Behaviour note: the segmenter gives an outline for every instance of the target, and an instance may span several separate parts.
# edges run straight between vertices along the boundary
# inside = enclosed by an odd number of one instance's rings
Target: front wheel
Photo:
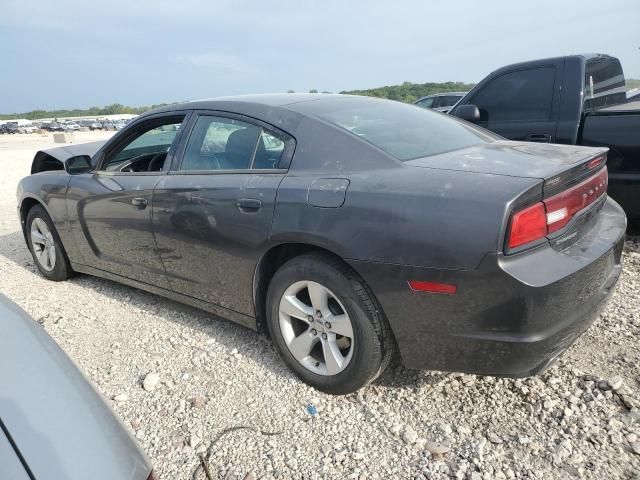
[[[267,297],[267,322],[271,336],[282,358],[300,379],[318,389],[333,394],[344,394],[353,392],[371,382],[383,372],[393,356],[395,344],[388,324],[377,301],[368,287],[359,276],[341,261],[325,254],[312,253],[296,257],[283,265],[275,274],[269,286]]]
[[[28,245],[33,257],[35,264],[44,277],[50,280],[57,281],[62,281],[68,279],[72,273],[71,267],[59,237],[51,219],[45,210],[41,205],[36,205],[29,212],[26,222]]]

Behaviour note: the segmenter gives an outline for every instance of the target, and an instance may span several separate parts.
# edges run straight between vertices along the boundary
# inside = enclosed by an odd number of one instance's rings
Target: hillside
[[[453,82],[434,83],[432,82],[419,84],[419,83],[404,82],[400,85],[392,85],[360,90],[343,91],[339,93],[379,97],[406,102],[412,102],[423,96],[436,93],[458,91],[464,92],[470,90],[474,85],[473,83]],[[153,108],[167,104],[136,107],[131,107],[119,104],[113,104],[103,107],[92,107],[88,109],[58,110],[51,111],[35,110],[30,112],[7,114],[0,114],[0,120],[23,118],[33,120],[45,118],[82,116],[86,117],[116,114],[139,114]],[[626,89],[640,88],[640,79],[626,79]],[[316,89],[310,92],[316,93]]]
[[[385,98],[406,102],[412,102],[423,96],[436,93],[458,91],[468,91],[475,85],[470,83],[455,82],[433,83],[432,82],[420,84],[418,83],[404,82],[400,85],[393,85],[361,90],[343,91],[339,93],[349,94],[371,96]]]

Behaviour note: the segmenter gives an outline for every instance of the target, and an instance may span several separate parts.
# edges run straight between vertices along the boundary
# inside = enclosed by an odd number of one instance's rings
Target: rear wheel
[[[29,212],[26,222],[28,245],[33,257],[35,264],[44,277],[50,280],[57,281],[62,281],[67,279],[71,276],[72,272],[69,262],[56,230],[51,219],[45,210],[41,205],[35,205]]]
[[[389,327],[375,298],[359,276],[340,261],[328,255],[313,253],[297,257],[284,264],[275,274],[269,286],[267,298],[267,320],[272,339],[283,359],[299,378],[322,391],[335,394],[351,393],[372,381],[382,373],[392,358],[395,344]]]

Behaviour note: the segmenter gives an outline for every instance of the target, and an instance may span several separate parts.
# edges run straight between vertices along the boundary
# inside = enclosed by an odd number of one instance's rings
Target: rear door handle
[[[136,197],[131,200],[131,203],[134,208],[138,210],[143,210],[147,207],[148,201],[144,198]]]
[[[261,201],[257,199],[242,198],[237,201],[237,206],[240,211],[244,213],[254,213],[259,211],[261,207]]]
[[[527,141],[534,142],[551,142],[551,135],[547,134],[531,134],[527,136]]]

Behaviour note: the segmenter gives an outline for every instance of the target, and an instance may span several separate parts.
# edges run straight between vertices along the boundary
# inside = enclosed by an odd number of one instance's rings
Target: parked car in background
[[[88,127],[91,131],[96,130],[101,130],[102,128],[102,124],[96,121],[94,121],[88,124]]]
[[[414,102],[414,104],[424,108],[429,108],[446,113],[454,105],[467,93],[465,92],[446,92],[444,93],[435,94],[422,97]]]
[[[46,333],[40,325],[16,305],[0,294],[0,421],[0,478],[8,480],[97,480],[149,480],[153,478],[149,462],[136,443],[102,398],[89,383],[75,365]]]
[[[628,102],[622,66],[617,58],[600,54],[585,54],[537,60],[502,67],[489,75],[479,83],[452,109],[450,113],[513,140],[608,147],[609,194],[621,204],[630,218],[640,221],[640,101]]]
[[[38,132],[39,127],[33,124],[29,124],[31,125],[26,125],[18,126],[18,133],[26,134]]]
[[[5,125],[6,133],[13,134],[21,133],[19,131],[20,127],[17,123],[13,122],[9,122]]]
[[[591,324],[610,297],[620,275],[626,220],[623,210],[607,196],[607,149],[511,142],[458,119],[407,104],[369,97],[322,94],[284,94],[235,97],[165,106],[142,115],[103,144],[73,145],[37,152],[31,172],[18,186],[18,210],[27,245],[42,276],[55,281],[66,280],[74,271],[101,276],[194,305],[270,335],[286,364],[304,381],[328,393],[350,393],[380,376],[398,349],[406,367],[524,377],[544,370]]]
[[[0,126],[0,134],[12,134],[16,133],[16,128],[8,124],[3,124],[1,125]]]
[[[80,129],[80,125],[78,123],[72,122],[67,122],[63,127],[65,130],[76,131]]]

